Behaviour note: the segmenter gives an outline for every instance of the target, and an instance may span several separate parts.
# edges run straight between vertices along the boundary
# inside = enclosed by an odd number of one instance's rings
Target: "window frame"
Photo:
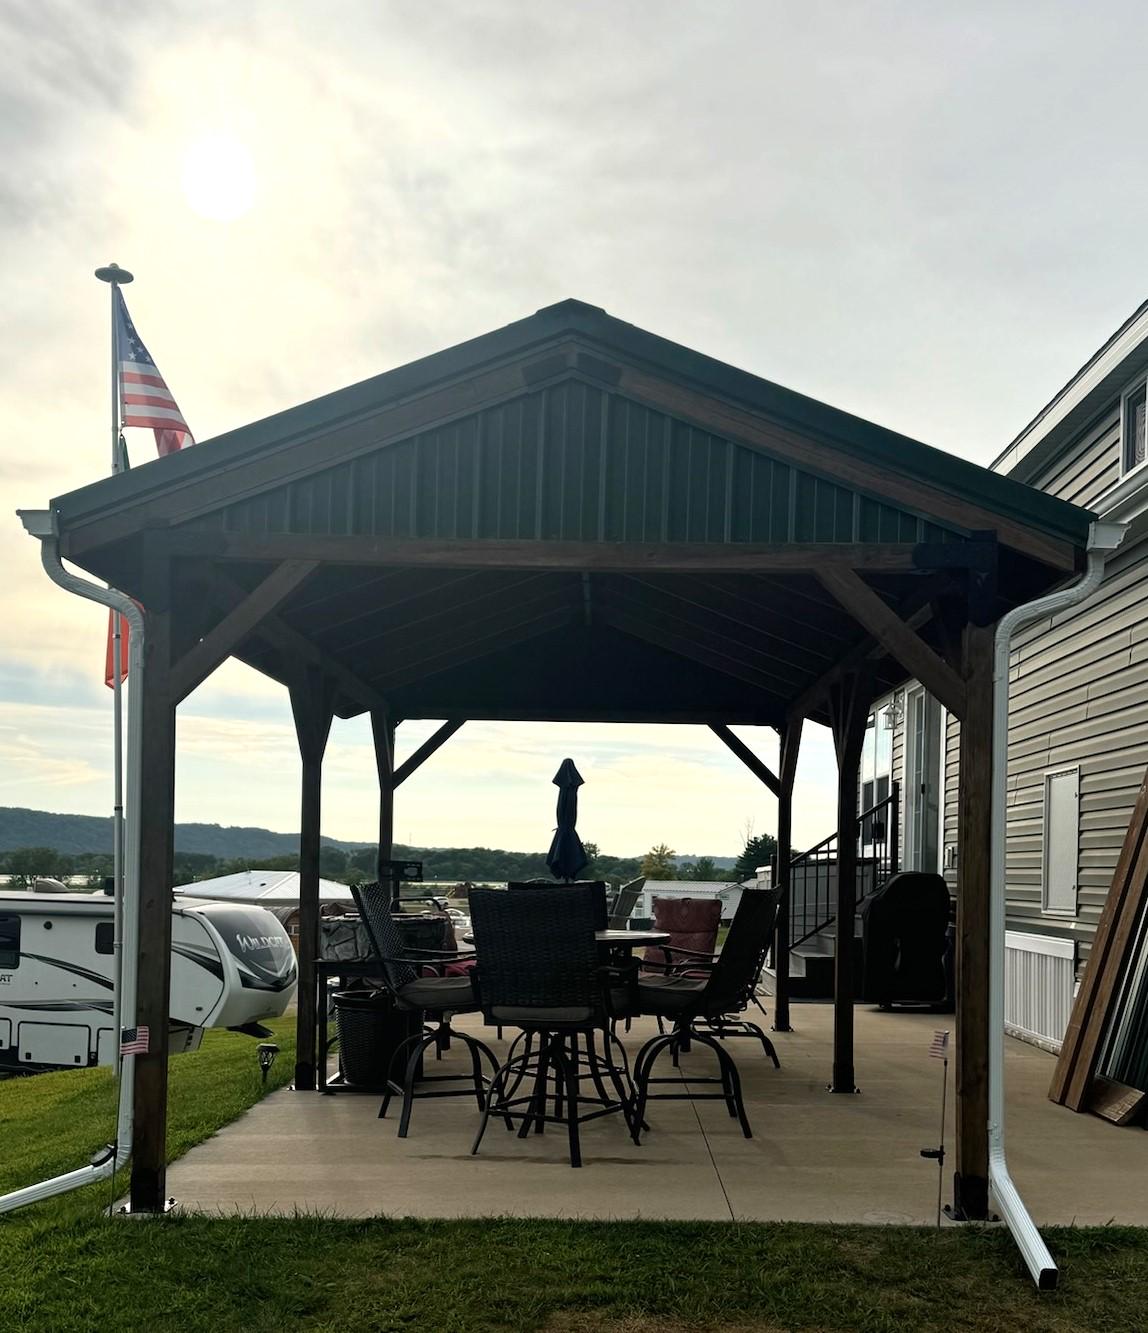
[[[0,970],[10,972],[19,968],[21,957],[22,916],[18,913],[5,913],[0,914],[0,920],[15,922],[15,931],[13,939],[14,945],[14,959],[11,963],[0,961]]]
[[[1042,774],[1041,890],[1041,916],[1065,920],[1079,919],[1080,881],[1081,769],[1079,764],[1065,764],[1045,769]],[[1073,903],[1071,908],[1049,905],[1050,805],[1052,779],[1073,774],[1076,782],[1075,830],[1075,860],[1073,874]]]
[[[1139,472],[1148,465],[1148,448],[1146,448],[1145,458],[1138,463],[1128,464],[1128,400],[1142,389],[1145,393],[1145,411],[1148,418],[1148,373],[1141,372],[1123,388],[1120,397],[1119,423],[1120,475],[1124,477]]]

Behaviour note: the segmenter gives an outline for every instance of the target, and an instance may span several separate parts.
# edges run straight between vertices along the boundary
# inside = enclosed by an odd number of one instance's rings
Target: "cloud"
[[[209,0],[197,5],[62,2],[0,11],[0,264],[7,308],[0,346],[0,620],[5,627],[0,695],[30,716],[6,790],[45,785],[77,809],[101,809],[108,726],[101,684],[104,613],[49,585],[13,513],[95,480],[109,468],[107,305],[91,269],[113,257],[138,273],[129,297],[135,321],[201,439],[486,331],[570,294],[701,350],[978,460],[990,458],[1136,305],[1148,181],[1140,170],[1144,6],[1010,5],[762,5],[640,4],[588,0],[575,6],[445,0],[433,6],[346,0],[333,22],[330,6]],[[592,771],[584,807],[602,845],[630,851],[663,839],[717,852],[732,845],[747,814],[768,827],[773,805],[711,738],[685,730],[522,730],[467,727],[399,792],[400,832],[437,842],[451,828],[473,841],[542,846],[552,818],[549,770],[567,752]],[[299,818],[289,714],[281,690],[230,666],[181,709],[180,814],[293,828]],[[258,176],[254,209],[225,226],[194,215],[180,190],[183,156],[198,139],[222,132],[246,144]],[[351,837],[374,825],[371,747],[361,724],[335,728],[328,781],[327,822]],[[831,807],[832,752],[813,731],[799,778],[798,839],[822,837]],[[150,457],[150,436],[129,431],[134,463]]]

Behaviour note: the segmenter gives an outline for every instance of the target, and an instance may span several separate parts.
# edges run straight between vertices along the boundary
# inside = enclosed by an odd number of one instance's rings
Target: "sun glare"
[[[190,146],[184,158],[182,180],[183,190],[191,208],[202,217],[216,221],[234,221],[246,214],[253,205],[256,187],[254,165],[251,155],[243,144],[228,136],[212,136],[199,139]]]

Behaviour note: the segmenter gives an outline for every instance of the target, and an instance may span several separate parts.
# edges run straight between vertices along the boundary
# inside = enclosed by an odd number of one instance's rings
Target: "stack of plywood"
[[[1148,1101],[1148,1094],[1097,1075],[1105,1037],[1110,1028],[1148,901],[1148,774],[1145,775],[1064,1038],[1049,1093],[1050,1099],[1075,1111],[1090,1110],[1120,1125],[1129,1122]]]

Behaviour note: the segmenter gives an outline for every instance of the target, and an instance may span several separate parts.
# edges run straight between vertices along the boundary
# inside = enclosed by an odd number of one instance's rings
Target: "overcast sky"
[[[108,296],[90,272],[112,258],[136,272],[128,305],[196,435],[202,439],[513,320],[568,296],[979,462],[989,461],[1143,298],[1146,8],[1141,4],[699,3],[497,3],[101,3],[10,0],[0,11],[0,244],[5,314],[0,327],[0,803],[97,814],[109,810],[110,699],[100,680],[105,626],[99,611],[50,585],[15,515],[108,470]],[[553,822],[552,772],[568,753],[584,772],[582,833],[619,855],[665,840],[681,851],[736,853],[747,821],[771,830],[775,805],[709,735],[695,729],[474,726],[465,729],[399,792],[396,835],[411,842],[545,847]],[[177,818],[297,828],[297,763],[285,697],[252,672],[230,664],[181,708]],[[325,798],[325,832],[366,841],[374,827],[373,766],[364,728],[336,724]],[[830,832],[833,762],[824,735],[812,737],[800,772],[795,823],[799,842]],[[130,431],[134,464],[154,452],[150,432]],[[429,729],[400,728],[400,756]],[[777,746],[744,732],[768,759]]]

